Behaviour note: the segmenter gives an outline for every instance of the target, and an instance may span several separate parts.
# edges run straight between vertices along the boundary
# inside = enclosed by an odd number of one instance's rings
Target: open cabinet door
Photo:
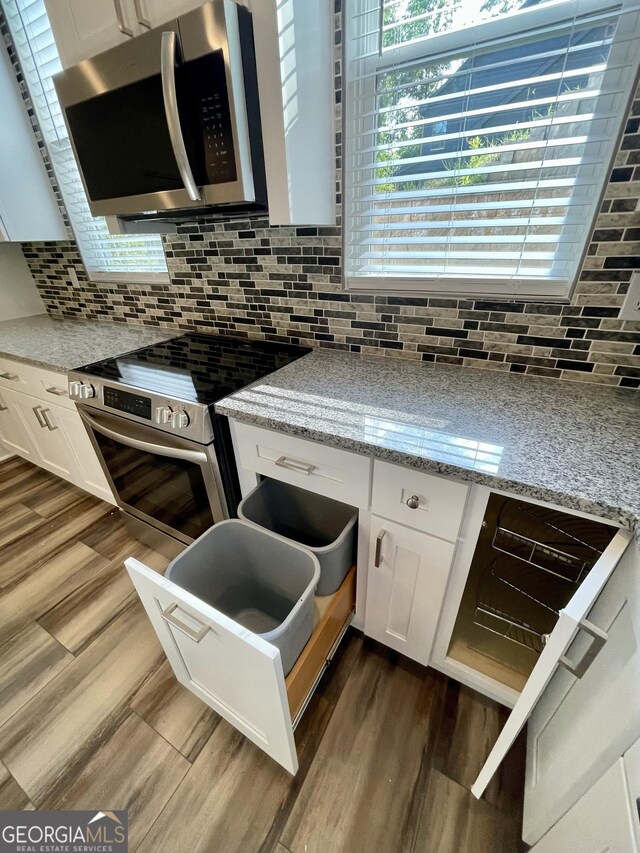
[[[595,564],[564,610],[560,611],[559,618],[511,713],[472,788],[473,796],[480,798],[543,694],[558,666],[564,666],[578,678],[582,677],[607,640],[607,634],[597,626],[588,621],[587,617],[625,551],[633,535],[629,530],[620,530]],[[577,659],[570,660],[567,654],[577,635],[583,633],[588,641],[580,645],[581,653]]]
[[[137,560],[130,558],[125,561],[125,565],[177,678],[188,689],[292,774],[299,769],[280,653],[277,648]]]

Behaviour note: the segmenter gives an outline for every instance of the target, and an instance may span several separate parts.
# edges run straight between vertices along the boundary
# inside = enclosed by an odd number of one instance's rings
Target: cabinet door
[[[455,548],[454,544],[373,516],[371,526],[365,619],[365,634],[413,659],[426,665],[428,662]]]
[[[625,779],[622,759],[618,759],[613,765],[554,827],[531,849],[530,853],[601,853],[637,853],[635,842],[630,804]]]
[[[76,484],[100,498],[115,505],[115,500],[112,492],[95,450],[77,412],[55,406],[55,421],[60,424],[73,449],[74,460],[76,465]]]
[[[530,844],[535,843],[596,781],[604,772],[640,735],[640,552],[633,542],[588,615],[588,621],[607,633],[606,643],[583,677],[579,678],[562,668],[558,669],[530,717],[527,735],[528,752],[523,827],[523,839]],[[581,633],[568,653],[570,659],[577,659],[583,652],[589,638]]]
[[[11,392],[13,407],[36,448],[37,456],[36,463],[62,478],[75,482],[76,476],[77,464],[71,442],[66,433],[64,425],[57,415],[57,407],[49,406],[38,399],[21,393]]]
[[[125,565],[177,678],[188,689],[291,773],[296,773],[298,766],[293,731],[279,649],[131,557]]]
[[[65,69],[83,60],[94,56],[127,40],[140,32],[132,0],[45,0],[45,4],[62,64]]]
[[[598,560],[565,609],[561,610],[558,620],[491,752],[472,788],[472,792],[477,798],[481,797],[489,782],[545,692],[559,666],[574,670],[582,676],[608,641],[608,636],[602,628],[589,620],[590,612],[633,537],[629,530],[620,530]]]
[[[136,14],[138,22],[143,26],[157,27],[164,23],[196,8],[202,5],[202,0],[134,0]]]
[[[30,433],[26,431],[14,401],[15,393],[2,389],[0,393],[0,439],[5,448],[16,454],[37,464],[39,460],[35,447],[30,437]]]

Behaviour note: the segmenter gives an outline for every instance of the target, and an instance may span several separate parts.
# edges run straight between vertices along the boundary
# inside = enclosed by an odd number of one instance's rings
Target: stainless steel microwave
[[[56,75],[54,81],[92,213],[97,216],[197,208],[208,206],[246,210],[266,208],[266,190],[251,12],[229,0],[213,0],[193,11]]]

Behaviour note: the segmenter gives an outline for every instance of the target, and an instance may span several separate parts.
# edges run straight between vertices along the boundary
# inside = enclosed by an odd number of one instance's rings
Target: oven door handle
[[[83,421],[92,429],[113,440],[132,448],[157,455],[179,459],[192,462],[201,466],[207,463],[208,459],[205,452],[190,450],[144,441],[108,428],[86,412],[78,407],[78,411]]]
[[[186,150],[180,122],[177,99],[175,75],[176,43],[176,33],[172,31],[164,31],[162,35],[161,48],[161,77],[165,114],[172,148],[184,186],[191,201],[201,201],[201,196],[190,166]]]

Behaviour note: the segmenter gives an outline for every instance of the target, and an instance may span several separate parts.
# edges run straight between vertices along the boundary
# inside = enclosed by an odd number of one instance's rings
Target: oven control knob
[[[69,384],[69,397],[79,397],[79,391],[81,383],[78,381],[71,381]]]
[[[95,390],[93,386],[89,384],[80,383],[78,390],[78,398],[83,399],[93,398],[95,395]]]
[[[155,419],[156,423],[161,424],[166,424],[171,423],[172,415],[173,413],[170,407],[161,406],[156,409],[155,414]]]
[[[189,418],[188,414],[184,411],[174,411],[171,416],[171,425],[173,429],[181,429],[187,427],[189,424]]]

